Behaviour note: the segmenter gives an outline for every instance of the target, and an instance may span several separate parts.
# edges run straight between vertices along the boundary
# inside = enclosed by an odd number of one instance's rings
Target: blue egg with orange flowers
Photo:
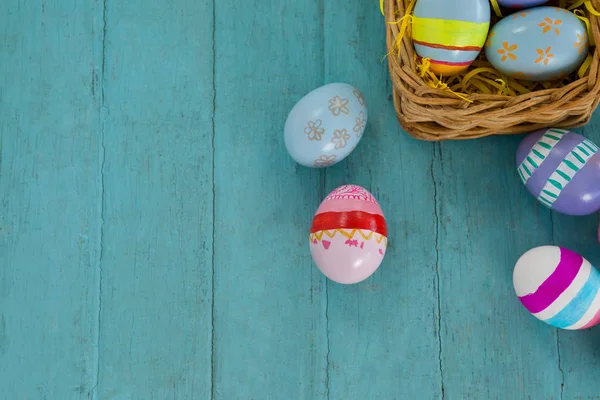
[[[577,70],[583,63],[588,53],[589,43],[585,24],[571,12],[565,9],[557,7],[542,6],[518,11],[503,18],[491,29],[485,49],[485,55],[494,68],[504,74],[519,79],[534,81],[550,81],[564,78]]]

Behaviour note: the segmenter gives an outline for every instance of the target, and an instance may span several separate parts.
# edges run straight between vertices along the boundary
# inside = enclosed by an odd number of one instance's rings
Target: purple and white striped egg
[[[597,145],[580,135],[566,130],[556,129],[542,129],[528,135],[521,141],[516,154],[516,164],[518,173],[523,183],[531,194],[546,207],[563,214],[580,216],[592,214],[600,209],[600,157]]]
[[[571,330],[578,330],[590,328],[600,323],[600,272],[580,255],[570,250],[556,246],[541,246],[532,249],[523,254],[516,263],[513,273],[513,283],[516,294],[523,305],[533,316],[551,326],[562,329]]]

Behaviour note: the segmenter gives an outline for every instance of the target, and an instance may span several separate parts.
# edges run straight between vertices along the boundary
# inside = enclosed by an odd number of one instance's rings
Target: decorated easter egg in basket
[[[498,0],[498,4],[503,7],[510,8],[521,9],[533,7],[542,5],[549,2],[549,0]]]
[[[573,215],[586,215],[594,213],[600,209],[600,158],[597,145],[580,135],[566,130],[556,129],[542,129],[525,136],[517,148],[516,163],[518,173],[527,190],[543,205],[562,214]]]
[[[490,22],[490,9],[489,0],[418,0],[414,8],[412,27],[412,38],[416,53],[423,58],[429,59],[431,71],[438,74],[447,75],[456,75],[466,70],[478,56],[487,38]]]
[[[489,34],[485,50],[485,55],[494,68],[500,72],[515,78],[532,81],[550,81],[563,78],[579,69],[587,56],[589,46],[586,27],[584,23],[568,10],[557,7],[542,6],[519,11],[503,18],[494,25]]]
[[[513,282],[515,291],[522,305],[536,318],[556,328],[575,330],[590,328],[600,323],[600,273],[591,263],[578,254],[566,248],[555,246],[541,246],[532,249],[523,254],[516,263],[513,273]]]
[[[346,158],[359,143],[363,135],[367,123],[368,113],[366,102],[362,92],[349,84],[341,83],[332,83],[313,90],[296,103],[290,112],[285,123],[284,132],[284,139],[286,148],[291,157],[298,163],[307,167],[321,168],[336,164]]]
[[[338,283],[345,284],[353,284],[364,280],[371,276],[379,267],[385,255],[387,244],[387,229],[386,220],[379,204],[375,197],[365,189],[356,185],[344,185],[334,190],[322,201],[313,218],[309,236],[309,245],[312,258],[319,270],[328,278]]]

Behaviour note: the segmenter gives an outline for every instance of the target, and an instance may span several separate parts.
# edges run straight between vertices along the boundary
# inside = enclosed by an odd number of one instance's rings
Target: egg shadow
[[[597,365],[597,361],[600,359],[600,325],[583,330],[559,330],[559,339],[561,355],[561,358],[568,358],[572,355],[577,355],[581,360],[577,361],[577,364],[582,365],[586,365],[591,368]]]

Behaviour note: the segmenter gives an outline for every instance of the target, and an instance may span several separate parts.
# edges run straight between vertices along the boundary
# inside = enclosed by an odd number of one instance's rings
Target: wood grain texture
[[[532,247],[551,243],[571,248],[600,266],[600,246],[596,239],[598,216],[570,217],[548,212],[521,185],[513,162],[520,136],[434,144],[414,140],[400,129],[391,103],[383,21],[376,4],[354,0],[267,2],[160,0],[120,2],[113,0],[7,0],[0,4],[0,322],[0,399],[112,399],[311,400],[398,399],[599,400],[600,328],[577,332],[558,331],[533,318],[519,303],[512,286],[512,271],[518,256]],[[390,243],[384,262],[372,277],[358,285],[342,286],[326,280],[311,261],[307,236],[313,213],[328,191],[349,182],[364,186],[378,198],[388,221]],[[283,141],[284,120],[295,103],[312,89],[337,80],[355,85],[365,94],[370,118],[362,141],[346,160],[324,171],[300,167],[287,154]],[[577,130],[600,145],[600,115],[598,111],[589,125]]]
[[[0,397],[7,399],[88,399],[95,383],[97,363],[97,333],[100,181],[99,168],[99,99],[97,69],[101,55],[101,25],[98,17],[101,11],[96,2],[58,1],[29,1],[7,0],[0,4],[0,326]],[[77,18],[69,18],[75,10]]]
[[[600,391],[597,380],[600,369],[600,326],[582,331],[574,331],[557,330],[557,346],[560,357],[560,365],[563,376],[564,389],[562,399],[567,400],[600,400]],[[553,213],[553,243],[573,250],[583,256],[596,267],[600,269],[600,249],[598,241],[598,215],[574,217]],[[596,143],[600,143],[600,117],[597,113],[593,121],[585,127],[573,130]]]
[[[504,399],[510,393],[510,399],[560,399],[562,376],[558,362],[556,331],[525,312],[514,293],[512,275],[514,265],[522,253],[533,247],[551,243],[552,226],[549,211],[528,194],[518,177],[514,164],[515,151],[521,137],[498,137],[466,142],[446,142],[437,145],[435,177],[438,190],[436,200],[439,219],[439,263],[443,378],[445,399]]]
[[[246,399],[326,399],[326,339],[324,278],[312,265],[308,244],[308,234],[312,216],[321,200],[320,171],[296,166],[286,151],[283,139],[284,122],[293,105],[306,93],[323,82],[322,9],[317,2],[282,2],[248,1],[243,6],[244,18],[232,18],[231,10],[239,9],[239,1],[223,0],[216,3],[216,25],[215,210],[214,383],[213,400]]]
[[[344,286],[328,281],[328,328],[330,348],[329,363],[329,393],[331,399],[434,399],[441,397],[438,330],[439,315],[436,290],[435,205],[435,189],[431,170],[433,155],[431,144],[415,141],[402,132],[395,117],[390,96],[390,83],[384,58],[385,51],[383,20],[378,8],[369,2],[358,2],[350,8],[345,0],[326,1],[325,14],[325,62],[326,82],[341,81],[355,85],[365,96],[369,110],[369,118],[363,138],[352,154],[340,164],[326,170],[326,193],[344,184],[354,183],[365,187],[379,200],[388,224],[389,246],[382,264],[372,277],[358,285]]]
[[[100,364],[97,399],[205,399],[210,397],[211,380],[212,282],[212,106],[214,94],[212,75],[212,7],[209,1],[176,0],[125,1],[107,1],[106,19],[103,114],[103,180],[104,198],[100,325]]]

